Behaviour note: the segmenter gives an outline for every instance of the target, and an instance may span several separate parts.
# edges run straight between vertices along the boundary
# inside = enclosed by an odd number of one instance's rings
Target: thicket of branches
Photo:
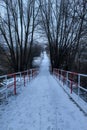
[[[14,70],[15,71],[21,71],[28,68],[30,66],[32,59],[33,53],[32,49],[34,41],[34,35],[37,28],[39,30],[42,35],[46,37],[48,41],[50,53],[50,58],[52,69],[55,67],[69,70],[72,69],[73,64],[75,60],[77,54],[78,52],[78,56],[80,56],[82,43],[87,40],[87,0],[36,0],[1,0],[0,4],[0,8],[2,9],[3,14],[0,13],[0,37],[2,40],[4,45],[6,45],[7,49],[4,49],[7,59],[10,65]]]
[[[5,50],[6,52],[7,57],[10,65],[14,70],[15,71],[21,71],[28,68],[31,60],[31,55],[34,38],[34,33],[37,26],[37,17],[39,9],[36,5],[36,1],[34,0],[1,0],[0,5],[1,10],[2,8],[2,15],[0,12],[0,32],[2,40],[4,45],[6,45],[7,49]]]
[[[41,21],[40,26],[41,24],[40,29],[42,29],[48,40],[50,53],[50,59],[52,68],[55,67],[69,70],[72,69],[73,63],[74,63],[77,52],[80,53],[79,49],[81,44],[82,39],[84,39],[84,36],[87,40],[87,1],[85,0],[60,0],[60,2],[59,4],[59,0],[38,0],[40,7],[40,14],[38,15],[42,16],[38,19]]]
[[[3,45],[0,45],[0,75],[5,74],[13,70],[11,69],[13,68],[11,68],[7,58],[6,52],[5,51]]]

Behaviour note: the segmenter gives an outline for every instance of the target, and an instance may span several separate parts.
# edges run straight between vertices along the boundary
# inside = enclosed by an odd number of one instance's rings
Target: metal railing
[[[85,84],[83,83],[87,81],[87,75],[86,74],[82,74],[69,71],[58,69],[54,68],[53,70],[53,74],[61,81],[62,81],[63,85],[64,85],[69,88],[71,95],[74,91],[78,96],[78,99],[80,97],[87,102],[87,84]],[[66,87],[65,89],[67,89]]]
[[[9,74],[1,76],[0,77],[0,100],[4,99],[8,99],[6,98],[8,97],[10,92],[13,93],[14,93],[15,96],[17,94],[17,90],[18,88],[22,88],[23,85],[25,87],[26,86],[29,81],[30,83],[30,80],[37,76],[37,75],[39,71],[38,69],[30,69],[28,70],[16,73]]]

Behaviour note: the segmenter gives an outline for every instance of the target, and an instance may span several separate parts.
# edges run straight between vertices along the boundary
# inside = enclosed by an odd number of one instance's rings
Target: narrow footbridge
[[[54,68],[52,74],[50,74],[49,69],[50,64],[49,59],[45,53],[39,69],[32,69],[17,73],[0,76],[0,129],[3,130],[87,130],[87,87],[85,83],[86,80],[87,82],[87,75],[77,73],[58,69]]]
[[[83,102],[87,103],[87,85],[86,87],[87,76],[86,74],[82,74],[74,72],[63,70],[55,68],[53,69],[53,73],[52,75],[57,81],[60,85],[71,98],[77,102],[78,105],[78,101],[81,100]],[[37,76],[38,76],[39,72],[39,69],[35,68],[37,69],[31,69],[24,71],[16,73],[9,74],[2,76],[0,76],[0,102],[2,102],[6,99],[7,101],[7,98],[14,94],[15,96],[19,91],[19,89],[22,89]],[[81,104],[81,109],[85,110],[84,109],[83,106]]]

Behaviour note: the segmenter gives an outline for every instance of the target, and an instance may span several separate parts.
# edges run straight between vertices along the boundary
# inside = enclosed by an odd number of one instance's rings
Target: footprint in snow
[[[59,111],[58,114],[60,117],[62,115]]]
[[[51,130],[51,128],[52,127],[48,126],[47,130]]]
[[[51,128],[51,126],[48,126],[47,130],[57,130],[55,128]]]
[[[61,117],[59,120],[60,123],[64,123],[64,121]]]

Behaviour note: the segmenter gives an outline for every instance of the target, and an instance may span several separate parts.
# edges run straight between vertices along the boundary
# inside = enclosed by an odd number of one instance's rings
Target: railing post
[[[20,86],[21,84],[21,71],[20,73]]]
[[[6,84],[5,88],[6,86],[6,100],[8,96],[8,92],[7,81],[7,74],[5,77]]]
[[[27,84],[28,82],[28,69],[27,71]]]
[[[55,69],[55,75],[57,79],[57,69]]]
[[[78,98],[79,100],[80,92],[80,75],[78,73]]]
[[[24,87],[25,85],[25,70],[24,72]]]
[[[63,77],[62,74],[62,70],[60,70],[60,79],[63,86],[63,79],[62,81]]]
[[[16,96],[16,74],[14,74],[14,93]]]
[[[72,93],[72,81],[70,82],[71,84],[71,95]]]
[[[21,71],[20,74],[20,87],[22,84],[22,80]],[[21,88],[22,90],[22,87]]]
[[[64,75],[63,73],[63,86],[65,83],[65,78],[66,80],[65,71],[63,71]]]
[[[60,70],[60,79],[62,83],[62,70]]]
[[[29,77],[29,82],[30,80],[31,70],[28,71]]]
[[[33,77],[33,69],[31,70],[32,72],[32,79]]]
[[[60,70],[58,68],[59,73],[59,77],[58,77],[60,81]]]
[[[59,69],[58,71],[58,80],[59,78]]]
[[[68,88],[68,73],[67,71],[66,78],[66,84]]]

